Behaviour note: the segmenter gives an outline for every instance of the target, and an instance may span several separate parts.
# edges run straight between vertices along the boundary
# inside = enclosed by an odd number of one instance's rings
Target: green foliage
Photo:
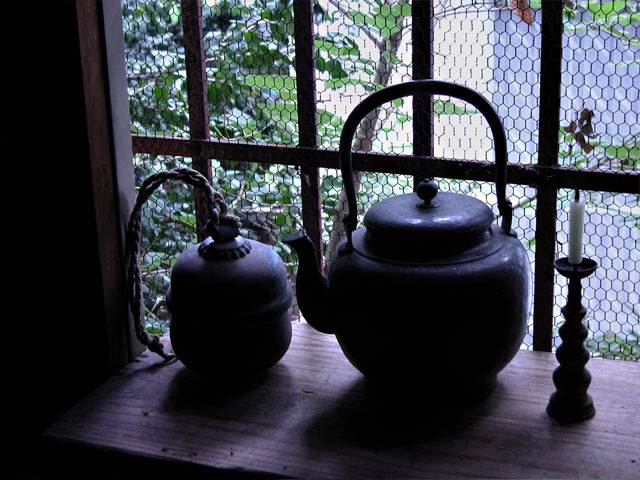
[[[193,212],[194,198],[190,188],[181,183],[168,183],[161,188],[155,190],[144,206],[141,217],[142,226],[141,231],[140,258],[144,307],[149,331],[157,333],[167,330],[169,317],[164,303],[164,293],[170,284],[170,273],[177,256],[197,241],[195,230],[195,216]],[[138,156],[134,165],[134,175],[137,187],[151,172],[177,167],[179,162],[172,158]],[[188,161],[181,164],[189,166]]]
[[[636,0],[580,0],[574,3],[568,1],[564,9],[566,21],[565,31],[572,32],[585,32],[590,30],[601,32],[606,32],[630,46],[636,47],[640,46],[640,38],[637,33],[637,27],[640,23],[640,3]]]
[[[354,24],[363,25],[368,25],[377,35],[387,38],[400,30],[398,23],[397,18],[402,17],[411,17],[411,5],[408,3],[398,3],[391,5],[382,4],[374,6],[370,13],[363,10],[352,10],[347,13],[348,17],[352,20]],[[364,6],[368,7],[367,3],[363,2]]]
[[[605,165],[611,170],[637,170],[640,163],[640,142],[637,130],[632,128],[632,134],[624,137],[613,133],[605,140],[603,135],[618,125],[597,125],[596,113],[584,107],[575,119],[567,119],[561,133],[561,139],[564,148],[560,151],[560,157],[565,163],[580,168],[593,168]],[[613,41],[607,43],[614,49],[626,50],[630,47],[640,47],[640,38],[638,34],[640,26],[640,2],[636,0],[580,0],[565,2],[565,21],[564,26],[565,34],[602,35]],[[615,67],[626,67],[624,71],[629,72],[628,67],[638,64],[638,60],[616,63]]]
[[[560,138],[559,162],[565,165],[580,168],[590,168],[605,167],[611,170],[628,171],[637,171],[640,166],[640,134],[631,135],[624,137],[616,134],[609,140],[605,140],[594,134],[586,138],[580,137],[580,133],[571,130],[571,125],[561,127]],[[601,129],[606,129],[608,125],[602,125]]]
[[[640,361],[640,330],[634,329],[633,326],[624,333],[618,333],[610,331],[600,334],[591,339],[588,339],[586,343],[588,349],[596,356],[612,359],[624,359],[630,361]],[[630,313],[630,318],[636,319],[634,324],[636,328],[640,327],[640,312],[637,307],[625,303],[625,307]]]
[[[123,17],[125,50],[129,87],[130,109],[133,132],[152,135],[161,134],[182,135],[187,133],[188,118],[186,104],[186,86],[184,74],[184,54],[182,44],[182,27],[180,21],[180,4],[178,0],[147,2],[138,2],[134,0],[127,0],[123,5]]]
[[[587,341],[587,346],[592,353],[599,357],[613,359],[624,359],[630,361],[640,361],[640,333],[630,330],[626,334],[607,332]]]
[[[276,241],[282,231],[291,231],[301,228],[299,200],[301,185],[299,176],[295,170],[288,166],[241,162],[229,162],[223,165],[220,161],[212,161],[215,171],[213,180],[214,186],[225,198],[230,209],[243,220],[243,236],[271,245],[285,258],[291,253]]]

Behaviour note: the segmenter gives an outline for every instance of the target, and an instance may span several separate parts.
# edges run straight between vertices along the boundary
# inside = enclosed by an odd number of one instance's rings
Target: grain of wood
[[[500,375],[496,391],[487,400],[458,414],[429,414],[408,409],[406,398],[387,404],[372,400],[362,376],[347,361],[333,336],[317,333],[305,324],[295,324],[292,345],[284,358],[257,382],[235,391],[222,391],[219,386],[190,372],[178,362],[159,366],[157,356],[143,355],[59,419],[43,434],[48,445],[64,445],[57,450],[60,459],[81,448],[102,452],[115,452],[159,465],[198,466],[212,473],[311,478],[575,478],[640,479],[640,364],[593,358],[587,365],[593,376],[590,391],[597,409],[595,418],[575,425],[558,425],[545,411],[549,396],[555,390],[550,376],[558,363],[551,353],[522,351]]]

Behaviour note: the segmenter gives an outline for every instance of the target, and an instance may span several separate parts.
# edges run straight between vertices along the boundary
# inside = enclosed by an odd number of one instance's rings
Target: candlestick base
[[[554,392],[551,396],[547,408],[547,412],[550,416],[563,423],[573,423],[587,420],[595,416],[595,407],[591,396],[585,393],[584,396],[576,399],[563,397],[558,394],[558,392]]]
[[[554,261],[554,266],[560,274],[568,278],[568,294],[567,303],[561,310],[566,322],[559,328],[559,334],[563,342],[556,351],[556,355],[559,365],[553,373],[553,380],[557,390],[551,396],[547,409],[547,413],[558,421],[567,423],[587,420],[595,415],[595,409],[592,398],[587,392],[592,377],[585,366],[590,357],[590,352],[584,347],[584,341],[588,334],[588,329],[582,322],[587,312],[586,308],[582,305],[581,279],[587,277],[597,269],[597,263],[590,259],[583,259],[580,264],[570,264],[567,257]]]

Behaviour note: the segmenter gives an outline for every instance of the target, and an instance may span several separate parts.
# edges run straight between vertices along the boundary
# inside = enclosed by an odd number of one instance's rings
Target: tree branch
[[[380,54],[373,80],[375,84],[386,87],[389,83],[394,66],[392,59],[396,55],[402,41],[404,22],[404,17],[397,17],[396,24],[399,29],[379,46]],[[368,152],[372,150],[374,140],[381,118],[381,109],[375,109],[366,116],[361,123],[356,133],[353,150],[363,152]],[[343,187],[336,205],[334,221],[326,251],[326,263],[330,262],[337,246],[345,235],[344,227],[345,207],[347,203],[346,193]],[[354,172],[354,181],[356,193],[361,189],[363,172]],[[383,5],[391,6],[390,0],[386,0]],[[407,0],[400,0],[399,4],[407,3]]]
[[[371,30],[371,29],[364,25],[353,22],[353,24],[373,42],[379,50],[383,50],[385,46],[384,40],[376,37]],[[337,0],[327,0],[329,4],[333,6],[343,15],[348,18],[350,18],[349,14],[349,10],[345,8],[341,2]]]
[[[399,16],[396,20],[397,31],[379,45],[380,56],[374,76],[374,82],[382,87],[386,87],[389,83],[395,65],[391,59],[396,56],[402,41],[404,26],[404,17]],[[370,112],[363,120],[359,126],[353,146],[353,151],[368,152],[372,150],[373,142],[377,130],[381,121],[381,110],[377,109]],[[345,236],[344,225],[345,207],[347,203],[346,192],[342,189],[334,210],[335,214],[334,221],[326,251],[326,263],[330,262],[333,255],[339,243]],[[437,0],[434,9],[434,18],[436,24],[439,19],[436,15],[441,15],[449,4],[450,0]],[[362,182],[363,172],[354,172],[354,181],[356,193],[360,191]],[[384,6],[390,6],[394,4],[405,4],[409,0],[401,0],[397,2],[390,0],[385,0]],[[328,0],[333,4],[333,0]]]

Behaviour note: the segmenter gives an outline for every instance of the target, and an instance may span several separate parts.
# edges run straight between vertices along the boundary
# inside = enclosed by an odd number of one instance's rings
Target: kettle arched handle
[[[241,228],[241,221],[237,216],[229,214],[223,196],[214,190],[207,179],[198,171],[185,167],[180,167],[171,170],[159,172],[151,175],[145,179],[140,187],[137,199],[132,209],[125,234],[125,255],[127,262],[127,279],[128,301],[134,322],[135,333],[139,341],[151,351],[158,354],[166,360],[174,357],[165,352],[158,335],[151,335],[146,331],[144,318],[141,312],[142,298],[142,290],[139,257],[142,224],[141,219],[143,206],[155,190],[168,180],[180,180],[202,191],[205,195],[209,218],[205,228],[206,233],[215,234],[220,226],[226,225]]]
[[[390,101],[416,94],[444,95],[460,99],[467,102],[479,110],[487,120],[493,135],[495,151],[496,173],[496,189],[498,201],[498,210],[503,218],[501,227],[507,234],[511,234],[512,214],[511,202],[506,198],[506,183],[507,149],[505,132],[501,121],[494,108],[482,95],[467,87],[453,83],[435,80],[416,80],[386,87],[370,95],[357,105],[348,117],[341,133],[339,148],[340,163],[342,172],[343,183],[347,196],[348,212],[344,219],[348,243],[351,247],[351,235],[357,226],[357,204],[352,164],[352,143],[357,127],[369,112]]]

